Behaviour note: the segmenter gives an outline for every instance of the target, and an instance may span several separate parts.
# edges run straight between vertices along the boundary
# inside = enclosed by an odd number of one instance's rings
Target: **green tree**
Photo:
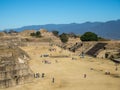
[[[41,37],[41,35],[40,31],[37,31],[36,33],[36,37]]]
[[[41,35],[40,31],[37,31],[35,34],[34,32],[30,34],[30,36],[41,37]]]
[[[87,32],[83,34],[80,38],[82,41],[98,41],[98,37],[95,33],[91,32]]]
[[[34,36],[37,35],[33,32],[34,33],[30,33],[30,36]]]
[[[9,34],[14,33],[18,33],[18,32],[12,29],[11,30],[10,29],[8,33],[11,33]]]
[[[54,30],[52,31],[53,35],[58,37],[59,31]]]
[[[64,43],[66,43],[68,40],[68,35],[64,33],[63,32],[60,36],[60,40]]]

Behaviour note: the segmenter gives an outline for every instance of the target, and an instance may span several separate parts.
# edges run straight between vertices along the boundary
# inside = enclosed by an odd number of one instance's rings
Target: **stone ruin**
[[[24,51],[17,47],[5,46],[0,46],[0,88],[6,88],[17,85],[22,84],[29,82],[32,82],[33,78],[33,73],[29,67],[28,62],[30,58],[29,57]]]

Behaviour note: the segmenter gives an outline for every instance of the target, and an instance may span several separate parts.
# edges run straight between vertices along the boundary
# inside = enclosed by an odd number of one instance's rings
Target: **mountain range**
[[[26,26],[19,28],[17,28],[13,29],[19,32],[25,30],[39,30],[43,28],[48,30],[49,31],[56,30],[60,32],[61,33],[65,32],[66,33],[70,33],[72,32],[76,34],[80,34],[80,35],[84,33],[89,31],[92,32],[96,33],[97,34],[102,37],[109,39],[113,39],[117,40],[119,39],[120,41],[120,19],[118,20],[113,20],[105,22],[92,22],[78,23],[62,24],[52,24],[40,25],[36,25]]]

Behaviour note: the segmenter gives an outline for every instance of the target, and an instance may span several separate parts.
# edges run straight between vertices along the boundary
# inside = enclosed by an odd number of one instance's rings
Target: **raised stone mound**
[[[35,30],[25,30],[21,32],[20,31],[19,35],[24,36],[30,36],[30,34],[35,32]]]
[[[5,36],[5,33],[4,32],[0,32],[0,37],[3,36]]]
[[[28,62],[29,58],[30,59],[28,55],[24,51],[17,47],[5,46],[0,46],[0,88],[5,88],[17,85],[22,84],[29,82],[31,82],[33,78],[33,73],[29,67]]]
[[[46,29],[41,29],[39,30],[41,34],[44,38],[47,37],[47,38],[52,36],[52,33],[47,31]]]
[[[40,29],[41,34],[44,33],[49,32],[45,29]]]
[[[43,39],[47,40],[51,41],[50,40],[55,43],[61,43],[60,39],[58,37],[54,36],[52,32],[48,32],[48,31],[44,29],[40,29],[41,34]]]

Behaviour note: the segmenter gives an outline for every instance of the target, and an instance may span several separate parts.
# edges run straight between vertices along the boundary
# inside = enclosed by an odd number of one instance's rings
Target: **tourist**
[[[52,79],[52,83],[56,82],[55,81],[54,76]]]
[[[86,74],[84,74],[84,78],[86,78]]]
[[[43,79],[45,74],[43,73],[42,73],[42,77]]]

